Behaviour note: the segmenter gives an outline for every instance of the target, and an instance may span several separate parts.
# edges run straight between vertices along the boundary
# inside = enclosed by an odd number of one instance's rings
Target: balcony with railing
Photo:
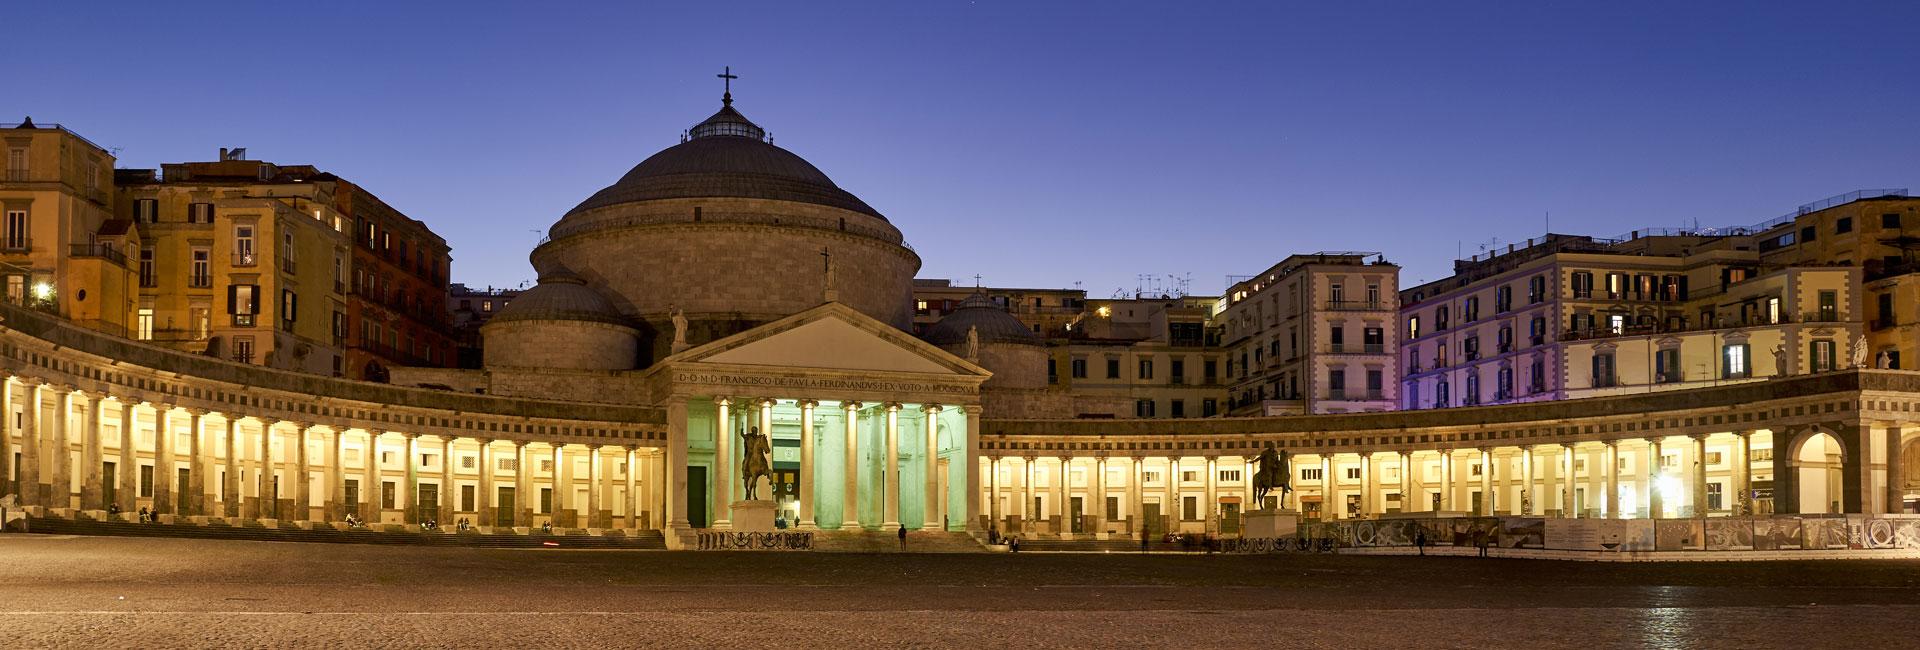
[[[1764,318],[1719,320],[1703,324],[1689,320],[1677,327],[1665,323],[1651,324],[1632,324],[1615,327],[1599,327],[1592,329],[1564,330],[1561,336],[1562,341],[1592,340],[1660,334],[1698,332],[1751,327],[1760,327],[1798,323],[1843,323],[1854,322],[1843,314],[1836,312],[1821,311],[1800,314],[1797,318],[1784,315],[1777,321],[1770,321]]]
[[[243,251],[232,254],[232,266],[237,267],[253,267],[258,265],[258,258],[256,253],[252,251]]]
[[[74,244],[70,246],[70,256],[76,258],[93,258],[104,259],[123,267],[127,265],[127,259],[125,255],[114,248],[109,244],[96,242],[85,244]]]
[[[283,257],[280,261],[281,270],[285,273],[290,274],[297,274],[297,266],[295,260]]]
[[[1383,301],[1377,300],[1331,300],[1326,303],[1326,310],[1331,311],[1386,311],[1394,309]]]
[[[188,276],[188,287],[204,289],[212,287],[212,276],[208,273],[195,273]]]

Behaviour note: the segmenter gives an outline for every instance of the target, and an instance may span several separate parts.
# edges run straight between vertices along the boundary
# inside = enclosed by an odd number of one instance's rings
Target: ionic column
[[[1333,454],[1323,452],[1320,456],[1322,468],[1322,477],[1321,488],[1323,504],[1322,509],[1322,519],[1328,521],[1344,517],[1344,505],[1338,503],[1338,488],[1334,473],[1336,469],[1333,463]]]
[[[455,468],[454,457],[456,436],[442,434],[440,437],[443,443],[440,501],[439,507],[440,513],[439,518],[446,519],[452,522],[457,510],[456,492],[459,490],[455,480]]]
[[[1458,512],[1456,472],[1455,449],[1443,449],[1442,454],[1442,471],[1441,510],[1451,512]]]
[[[41,434],[38,422],[41,405],[41,379],[22,376],[23,392],[22,399],[19,486],[20,501],[22,505],[46,505],[49,500],[44,497],[47,491],[40,482],[41,470],[40,452],[41,444]]]
[[[1167,473],[1166,486],[1165,512],[1169,518],[1168,530],[1171,531],[1178,527],[1178,522],[1182,521],[1182,516],[1179,490],[1181,479],[1179,462],[1180,458],[1176,456],[1169,456],[1167,460]]]
[[[418,450],[418,433],[402,433],[403,443],[402,461],[403,465],[403,480],[401,493],[396,500],[396,506],[402,509],[404,523],[417,524],[422,522],[419,499]]]
[[[1019,501],[1021,508],[1021,524],[1020,529],[1022,533],[1031,533],[1033,529],[1032,520],[1037,516],[1036,509],[1033,504],[1033,493],[1035,481],[1035,475],[1034,468],[1037,457],[1025,455],[1022,459],[1022,478],[1019,488]]]
[[[1904,512],[1905,490],[1901,441],[1902,437],[1902,426],[1892,423],[1888,423],[1876,428],[1883,436],[1882,442],[1886,450],[1885,473],[1886,477],[1885,496],[1885,512],[1889,514],[1899,514]]]
[[[156,416],[154,447],[155,464],[153,492],[153,513],[175,512],[177,508],[172,495],[173,485],[177,479],[177,469],[173,449],[175,441],[171,423],[172,404],[154,404]]]
[[[602,469],[601,446],[596,444],[587,445],[589,453],[588,460],[588,480],[589,486],[587,508],[588,513],[586,518],[585,527],[596,527],[600,515],[604,473]]]
[[[364,504],[363,516],[370,522],[380,522],[383,518],[383,505],[382,501],[384,486],[380,479],[380,466],[379,443],[382,431],[370,429],[366,431],[366,448],[363,454],[363,477],[360,492],[361,500]]]
[[[776,402],[772,397],[755,400],[758,414],[758,429],[760,433],[768,443],[768,470],[772,469],[771,446],[773,428],[772,419],[772,409]],[[771,473],[767,479],[767,490],[765,494],[755,493],[759,499],[769,501],[777,501],[773,493],[772,478]],[[741,481],[743,493],[745,488],[744,481]]]
[[[50,386],[54,405],[53,412],[50,451],[47,455],[51,469],[49,485],[49,507],[65,509],[72,507],[71,449],[70,436],[71,399],[74,388],[69,385]]]
[[[1409,451],[1402,451],[1398,453],[1400,479],[1400,490],[1403,513],[1407,513],[1419,511],[1423,505],[1420,501],[1424,494],[1415,494],[1414,485],[1414,476],[1415,471]]]
[[[1605,509],[1605,517],[1611,519],[1620,519],[1618,496],[1618,448],[1616,440],[1606,440],[1603,455],[1605,459],[1605,492],[1602,502]]]
[[[1576,478],[1574,468],[1574,444],[1563,444],[1560,463],[1564,478],[1562,485],[1562,493],[1563,515],[1568,518],[1577,518],[1580,514],[1575,498],[1576,492]]]
[[[668,430],[664,449],[659,450],[660,462],[653,490],[659,497],[660,516],[654,520],[654,526],[670,534],[688,528],[690,523],[687,515],[688,491],[689,443],[689,404],[687,399],[673,396],[666,405]]]
[[[189,421],[188,432],[189,442],[188,457],[188,485],[190,492],[186,497],[187,509],[186,515],[206,515],[204,496],[208,488],[206,460],[203,455],[202,434],[202,421],[207,411],[196,408],[188,408]]]
[[[538,498],[532,491],[531,477],[534,465],[527,450],[528,442],[524,440],[512,440],[516,460],[514,480],[515,488],[514,520],[512,525],[518,527],[530,527],[532,523],[532,512]]]
[[[732,399],[716,397],[717,415],[714,436],[714,457],[712,470],[714,491],[714,510],[711,525],[718,530],[730,528],[731,505],[735,500],[731,472],[734,461],[731,449],[733,437],[731,411]]]
[[[923,410],[925,417],[925,438],[923,460],[924,503],[923,512],[924,522],[922,530],[936,530],[943,529],[941,513],[942,502],[939,497],[937,483],[938,439],[937,435],[938,415],[943,409],[937,405],[924,405]]]
[[[1145,466],[1143,456],[1130,456],[1130,473],[1126,492],[1127,498],[1127,519],[1129,523],[1129,529],[1136,534],[1145,534],[1147,523],[1143,516],[1144,512],[1144,474]]]
[[[331,443],[327,448],[325,480],[328,496],[323,516],[326,521],[342,521],[346,512],[344,473],[344,446],[345,428],[338,426],[330,427],[331,434],[329,438]]]
[[[294,509],[292,513],[296,521],[308,521],[312,519],[311,493],[311,460],[309,454],[308,433],[315,426],[309,422],[295,422],[293,443],[296,449],[292,455],[295,462],[293,482]]]
[[[1735,502],[1738,506],[1737,515],[1753,515],[1751,470],[1752,456],[1752,430],[1738,431],[1738,462],[1734,465],[1736,486]],[[1897,479],[1889,482],[1890,487],[1905,489]],[[1890,458],[1898,456],[1890,454]],[[1890,472],[1889,476],[1897,476]],[[1900,449],[1896,445],[1894,449]]]
[[[857,461],[858,457],[858,431],[857,412],[861,403],[849,401],[843,403],[845,430],[845,444],[843,449],[844,475],[844,493],[841,503],[841,530],[853,530],[859,528],[858,513],[859,486]]]
[[[1002,526],[1000,502],[1000,487],[998,481],[1000,470],[1000,456],[989,456],[988,461],[988,494],[989,528],[996,531]]]
[[[476,517],[479,526],[491,527],[496,525],[497,507],[494,480],[496,461],[494,460],[492,446],[493,440],[488,438],[480,438],[475,440],[478,445],[478,498],[476,504],[479,510]]]
[[[983,409],[978,405],[967,405],[962,407],[964,422],[964,431],[955,435],[961,435],[960,448],[960,457],[965,466],[971,468],[978,467],[979,453],[980,416]],[[964,489],[969,496],[965,502],[967,510],[964,514],[967,522],[965,526],[967,530],[978,530],[978,516],[982,509],[979,505],[979,485],[971,482],[964,486],[949,486],[949,489]],[[970,481],[978,479],[970,475]]]
[[[637,445],[624,445],[625,468],[624,477],[626,490],[622,505],[627,515],[627,529],[639,529],[643,527],[640,519],[643,500],[638,492],[640,486],[636,476],[643,471],[642,465],[638,464]],[[654,480],[650,477],[645,485],[651,486]]]
[[[1658,438],[1649,438],[1647,447],[1649,480],[1648,501],[1650,512],[1649,518],[1656,519],[1664,518],[1663,496],[1659,487],[1660,472],[1660,463],[1662,458],[1661,443]]]
[[[1695,434],[1690,436],[1693,442],[1691,455],[1694,465],[1691,478],[1693,485],[1692,501],[1694,505],[1694,516],[1702,518],[1708,516],[1706,493],[1706,478],[1707,474],[1706,453],[1706,444],[1707,434]],[[1898,477],[1889,477],[1893,481],[1897,481]],[[1898,449],[1892,450],[1897,453]]]
[[[1497,514],[1493,484],[1494,466],[1490,447],[1481,447],[1480,452],[1480,462],[1482,469],[1482,505],[1481,510],[1478,514],[1485,516],[1491,516]]]
[[[799,519],[797,527],[802,530],[811,530],[817,528],[814,515],[817,490],[814,467],[817,441],[815,433],[814,412],[818,402],[812,400],[800,400],[799,405],[801,412],[800,470],[799,509]]]
[[[272,452],[273,428],[279,421],[272,418],[256,418],[260,428],[259,441],[260,452],[257,461],[258,498],[257,517],[262,518],[280,518],[277,490],[275,488],[275,471]],[[165,417],[156,408],[157,426],[164,426]]]
[[[892,530],[900,526],[899,506],[900,502],[899,457],[899,411],[902,406],[898,403],[887,403],[886,408],[885,435],[885,459],[883,463],[883,530]]]
[[[1097,539],[1107,539],[1106,524],[1111,515],[1107,512],[1106,500],[1107,496],[1106,487],[1106,455],[1102,452],[1093,459],[1092,478],[1090,482],[1091,498],[1093,505],[1093,532]]]
[[[1363,451],[1358,453],[1360,462],[1360,504],[1359,517],[1366,518],[1375,513],[1375,478],[1372,466],[1373,453],[1369,451]]]
[[[1206,502],[1203,512],[1205,523],[1204,530],[1211,532],[1218,531],[1218,481],[1217,456],[1210,455],[1205,457],[1206,463],[1206,478],[1205,482],[1206,490],[1204,498]]]
[[[571,466],[566,457],[566,445],[562,443],[550,444],[552,451],[554,469],[550,477],[552,486],[552,500],[549,518],[557,528],[571,523],[561,521],[559,515],[563,512],[573,516],[575,507],[571,498],[573,485]]]
[[[1056,534],[1064,537],[1071,534],[1072,527],[1070,501],[1070,481],[1072,457],[1063,455],[1058,458],[1058,478],[1054,485],[1056,509],[1059,514],[1060,523],[1056,527]]]
[[[131,513],[136,511],[138,498],[137,483],[139,465],[135,448],[135,430],[137,423],[135,415],[136,400],[128,398],[117,398],[120,405],[120,460],[116,468],[118,486],[115,500],[120,503],[124,512]],[[11,414],[8,410],[6,417],[11,425]]]
[[[241,451],[237,428],[239,417],[231,413],[222,413],[225,426],[224,444],[225,448],[225,473],[222,483],[222,514],[227,517],[242,517],[241,505],[242,501],[240,490],[241,483],[238,461]]]
[[[106,394],[90,391],[82,394],[85,404],[86,433],[83,440],[81,461],[82,469],[81,508],[88,510],[103,510],[107,507],[103,497],[102,482],[103,459],[102,448],[103,425],[102,414]],[[11,455],[5,448],[6,438],[0,438],[0,454]],[[0,417],[11,417],[3,411],[0,411]]]
[[[1521,504],[1521,514],[1525,516],[1533,515],[1534,471],[1534,457],[1533,446],[1529,445],[1521,447],[1522,456]]]

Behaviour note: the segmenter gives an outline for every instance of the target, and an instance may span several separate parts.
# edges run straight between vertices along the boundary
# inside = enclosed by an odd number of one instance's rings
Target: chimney
[[[228,159],[228,149],[223,147],[219,149],[219,155],[217,159],[219,161],[224,161]]]

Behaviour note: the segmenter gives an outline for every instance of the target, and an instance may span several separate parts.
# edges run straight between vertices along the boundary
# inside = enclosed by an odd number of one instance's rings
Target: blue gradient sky
[[[445,236],[455,248],[454,280],[505,286],[531,278],[526,252],[554,219],[717,108],[719,67],[733,65],[740,109],[896,223],[925,258],[921,277],[971,278],[999,285],[1084,287],[1097,297],[1136,286],[1138,274],[1191,275],[1194,293],[1220,292],[1225,275],[1255,273],[1292,251],[1379,250],[1405,266],[1403,285],[1445,276],[1458,251],[1540,235],[1548,211],[1555,231],[1607,236],[1646,226],[1747,225],[1788,212],[1797,204],[1858,188],[1920,186],[1916,117],[1920,115],[1920,5],[1807,3],[1777,9],[1690,6],[1696,3],[1256,3],[1250,4],[981,2],[891,2],[830,8],[809,3],[702,3],[693,8],[574,6],[570,3],[306,4],[283,9],[171,7],[170,3],[30,3],[5,9],[8,36],[0,44],[0,121],[60,122],[119,152],[123,168],[212,158],[218,147],[246,146],[257,159],[314,164],[357,181]]]

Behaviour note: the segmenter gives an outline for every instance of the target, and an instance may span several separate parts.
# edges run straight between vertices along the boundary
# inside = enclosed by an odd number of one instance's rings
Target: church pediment
[[[868,372],[976,376],[984,378],[989,373],[975,365],[838,303],[831,303],[668,357],[662,365],[691,363]]]

